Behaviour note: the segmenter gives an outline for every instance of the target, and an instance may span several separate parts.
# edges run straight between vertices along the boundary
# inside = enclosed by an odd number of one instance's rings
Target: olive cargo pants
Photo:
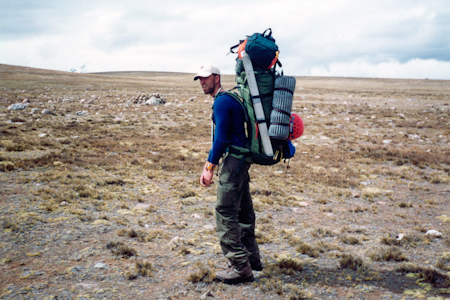
[[[216,219],[218,236],[223,253],[229,259],[233,266],[240,268],[246,265],[248,261],[259,263],[260,259],[259,249],[255,237],[255,214],[249,188],[250,178],[248,172],[250,164],[246,162],[242,162],[234,157],[228,155],[224,158],[218,186],[216,208]]]

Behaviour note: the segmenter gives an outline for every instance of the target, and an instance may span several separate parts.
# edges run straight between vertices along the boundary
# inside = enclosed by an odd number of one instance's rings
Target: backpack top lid
[[[296,139],[302,135],[304,131],[304,125],[303,121],[299,115],[295,113],[292,113],[291,116],[290,131],[289,138],[287,139],[291,140]]]
[[[238,59],[242,59],[242,52],[245,51],[249,56],[252,62],[252,64],[263,69],[270,69],[277,63],[279,54],[279,50],[272,35],[271,28],[267,28],[263,33],[255,33],[244,40],[241,40],[239,44],[235,46],[231,47],[230,52],[235,53],[233,49],[237,48]]]

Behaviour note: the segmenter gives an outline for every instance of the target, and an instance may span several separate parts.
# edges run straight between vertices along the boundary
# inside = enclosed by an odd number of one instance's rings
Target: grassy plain
[[[298,77],[293,110],[301,115],[305,123],[305,134],[295,142],[298,151],[290,162],[270,167],[255,166],[251,168],[251,189],[257,216],[257,234],[266,268],[257,274],[255,283],[232,286],[211,282],[214,272],[226,266],[215,233],[214,210],[215,188],[201,188],[198,179],[210,146],[210,118],[212,99],[204,95],[191,74],[154,72],[129,72],[82,74],[0,65],[0,291],[5,299],[58,297],[63,299],[88,297],[102,299],[196,299],[213,296],[217,299],[381,299],[450,298],[450,81],[382,79]],[[133,98],[159,93],[168,102],[162,106],[134,104]],[[234,76],[223,76],[224,87],[234,87]],[[26,102],[25,110],[7,109],[11,104]],[[435,229],[441,236],[426,234]],[[44,108],[55,114],[42,114]]]

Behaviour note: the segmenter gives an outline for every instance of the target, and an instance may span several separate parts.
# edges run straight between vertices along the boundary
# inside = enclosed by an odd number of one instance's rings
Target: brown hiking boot
[[[264,267],[262,263],[260,262],[262,261],[255,261],[257,262],[250,261],[251,267],[252,270],[257,271],[262,271]]]
[[[261,261],[250,261],[251,269],[254,271],[262,271],[264,268],[264,266]],[[232,268],[232,265],[230,261],[227,266],[228,268]]]
[[[254,281],[253,273],[249,262],[245,267],[239,268],[233,266],[227,270],[218,272],[216,274],[216,280],[221,281],[227,284],[234,284]]]

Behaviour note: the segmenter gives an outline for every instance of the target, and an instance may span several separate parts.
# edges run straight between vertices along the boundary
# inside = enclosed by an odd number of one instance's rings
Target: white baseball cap
[[[220,70],[216,67],[212,65],[204,65],[206,66],[201,66],[199,71],[195,77],[194,76],[194,80],[196,80],[201,77],[208,77],[213,74],[220,75]]]

